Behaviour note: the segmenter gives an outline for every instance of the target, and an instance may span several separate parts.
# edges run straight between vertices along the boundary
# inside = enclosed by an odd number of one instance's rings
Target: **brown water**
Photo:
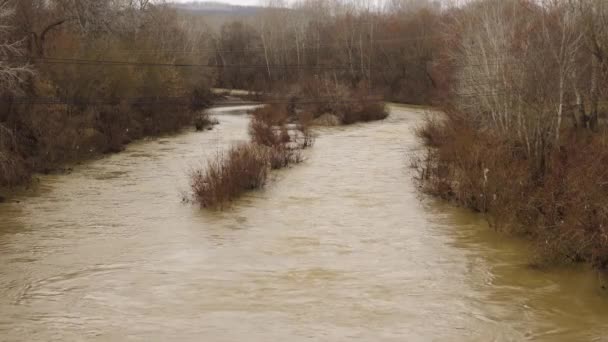
[[[215,111],[221,123],[213,132],[191,133],[133,144],[126,151],[76,168],[72,174],[43,177],[37,190],[17,198],[21,203],[0,204],[0,340],[9,341],[93,340],[174,341],[504,341],[535,340],[552,341],[601,340],[608,332],[608,301],[593,272],[580,269],[535,270],[528,267],[527,244],[510,240],[488,229],[480,217],[419,197],[410,176],[406,154],[417,145],[410,130],[423,115],[410,110],[393,109],[391,117],[384,122],[320,130],[316,145],[308,153],[306,163],[278,173],[266,190],[248,195],[227,212],[213,213],[180,203],[180,191],[187,187],[186,170],[246,136],[247,118],[239,111]]]

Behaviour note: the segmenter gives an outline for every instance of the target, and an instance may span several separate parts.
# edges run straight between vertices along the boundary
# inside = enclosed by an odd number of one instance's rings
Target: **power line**
[[[93,60],[87,59],[65,58],[39,57],[22,57],[20,58],[10,58],[13,60],[25,60],[42,64],[59,65],[73,65],[96,66],[122,66],[145,67],[164,67],[187,68],[198,68],[221,69],[225,68],[240,69],[261,69],[265,70],[270,69],[274,70],[281,69],[322,70],[340,70],[351,71],[351,65],[316,65],[294,64],[275,65],[257,64],[226,64],[222,65],[187,63],[174,63],[152,62],[113,61],[111,60]],[[380,68],[372,66],[375,71],[387,70],[391,71],[395,69],[391,67],[387,68]]]
[[[0,101],[17,105],[68,105],[79,106],[112,105],[128,104],[136,106],[139,105],[175,105],[188,106],[196,103],[196,99],[186,96],[181,96],[177,97],[153,97],[131,98],[71,98],[49,97],[25,97],[3,98]],[[368,97],[353,99],[336,99],[335,97],[325,96],[327,97],[309,98],[282,98],[268,99],[259,101],[222,101],[213,103],[212,106],[222,105],[223,106],[232,106],[258,104],[262,105],[271,104],[298,104],[302,105],[332,103],[332,104],[363,103],[374,101],[382,101],[381,97]]]
[[[102,106],[106,105],[111,106],[126,104],[135,106],[154,105],[166,105],[189,106],[196,103],[197,99],[191,96],[176,96],[174,97],[151,97],[107,98],[65,97],[22,97],[0,98],[0,102],[18,105],[57,105],[80,106]],[[305,105],[318,104],[336,104],[365,103],[383,101],[383,98],[379,96],[370,96],[353,99],[342,99],[327,95],[311,98],[303,98],[295,96],[291,97],[278,97],[253,101],[239,100],[233,101],[231,100],[212,103],[211,106],[226,106],[253,105],[257,104],[262,105],[285,104]],[[453,94],[463,99],[472,98],[484,98],[508,95],[506,92],[488,92],[484,93],[463,93]],[[564,104],[568,107],[573,107],[578,106],[575,104]],[[598,104],[608,104],[608,101],[599,101]]]
[[[112,60],[48,57],[13,57],[8,59],[8,61],[19,61],[36,62],[41,64],[58,65],[73,65],[96,66],[122,66],[145,67],[163,67],[186,68],[198,68],[221,69],[227,68],[238,69],[262,69],[266,70],[270,69],[277,70],[293,69],[308,70],[337,70],[352,71],[354,67],[350,65],[337,65],[319,64],[315,65],[299,64],[226,64],[220,64],[180,63],[158,62],[144,62]],[[493,66],[513,64],[521,64],[521,62],[504,62],[500,63],[488,64],[490,63],[476,65],[472,64],[460,64],[459,67],[470,66]],[[426,61],[422,58],[416,57],[410,58],[402,58],[401,61],[411,61],[438,62],[443,59],[432,58]],[[371,68],[376,71],[393,71],[401,67],[396,66],[380,67],[372,64]],[[360,70],[359,65],[355,69]]]
[[[35,62],[42,64],[61,65],[111,66],[157,67],[209,68],[214,69],[228,68],[251,69],[278,69],[331,70],[344,70],[351,71],[352,67],[350,65],[306,64],[222,64],[181,63],[169,62],[149,62],[118,60],[86,59],[78,58],[44,57],[24,57],[12,57],[3,60],[8,61]],[[521,60],[505,60],[504,57],[488,58],[488,62],[476,64],[470,63],[458,63],[453,65],[461,68],[470,67],[492,67],[508,65],[517,65],[526,64],[526,62]],[[418,57],[412,57],[408,58],[400,58],[400,61],[420,61],[428,63],[432,63],[444,61],[454,61],[450,58],[431,58],[427,59]],[[379,67],[375,64],[370,67],[377,71],[393,71],[399,67]],[[358,65],[355,69],[359,69]]]
[[[203,55],[207,53],[222,53],[226,54],[233,53],[265,52],[263,47],[254,47],[256,48],[236,49],[224,50],[211,48],[201,49],[193,49],[189,51],[183,50],[156,50],[152,49],[144,50],[122,50],[112,51],[115,53],[121,54],[140,55],[164,53],[187,55]],[[430,35],[423,37],[389,38],[387,39],[369,40],[365,41],[366,45],[388,44],[412,41],[421,41],[440,38],[440,35]],[[290,51],[295,52],[298,50],[314,50],[333,47],[343,48],[349,46],[344,43],[334,43],[332,44],[319,44],[314,46],[310,46],[273,49],[271,51]],[[92,52],[102,53],[108,51],[98,50],[91,51]],[[360,45],[357,41],[354,45],[357,50]]]

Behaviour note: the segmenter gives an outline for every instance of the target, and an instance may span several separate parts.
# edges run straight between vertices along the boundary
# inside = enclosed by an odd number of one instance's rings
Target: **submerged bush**
[[[311,146],[313,142],[312,134],[309,129],[309,122],[303,117],[296,117],[292,115],[291,119],[296,121],[289,129],[287,123],[290,118],[287,107],[278,105],[270,105],[256,109],[252,114],[252,118],[249,127],[249,131],[252,141],[260,145],[266,146],[269,150],[271,169],[277,169],[286,167],[293,163],[298,163],[302,161],[302,157],[300,149]]]
[[[17,146],[16,137],[13,132],[0,124],[0,186],[9,186],[21,183],[25,181],[29,178],[29,171],[25,166],[23,161],[15,151]]]
[[[208,208],[221,207],[248,190],[258,189],[264,186],[268,177],[269,153],[265,147],[255,144],[242,144],[232,147],[226,154],[221,154],[209,161],[206,168],[192,171],[190,176],[194,199],[203,207]]]
[[[258,108],[253,113],[249,128],[252,143],[238,145],[230,149],[227,153],[218,155],[215,159],[210,160],[205,169],[195,169],[190,175],[193,200],[205,208],[221,208],[228,203],[247,191],[261,188],[265,185],[269,169],[280,169],[302,161],[301,147],[297,144],[291,145],[298,135],[296,131],[290,134],[287,124],[287,115],[284,107],[272,106]],[[300,123],[294,128],[303,127]],[[305,143],[311,145],[310,141]]]
[[[201,131],[207,129],[211,129],[214,125],[218,124],[218,121],[210,116],[208,112],[204,111],[202,111],[197,114],[196,115],[194,119],[194,124],[195,128],[197,131]]]
[[[295,149],[289,148],[285,146],[276,146],[268,149],[269,157],[269,161],[271,169],[279,169],[287,167],[292,164],[296,164],[302,162],[303,158],[302,154],[300,149]]]

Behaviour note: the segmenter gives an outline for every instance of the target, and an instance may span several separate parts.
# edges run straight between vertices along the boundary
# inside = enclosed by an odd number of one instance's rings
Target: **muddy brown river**
[[[249,194],[225,212],[210,212],[180,202],[180,192],[187,189],[187,171],[235,142],[248,138],[246,108],[228,108],[213,110],[221,125],[209,132],[193,132],[135,143],[124,152],[76,167],[70,175],[43,176],[35,189],[17,196],[9,203],[0,204],[0,341],[469,341],[601,341],[608,333],[608,295],[599,286],[598,275],[582,267],[544,270],[529,268],[529,245],[493,232],[479,216],[421,196],[412,180],[406,155],[418,145],[411,130],[425,114],[416,110],[392,107],[390,117],[382,122],[318,130],[319,136],[303,164],[274,174],[266,190]]]

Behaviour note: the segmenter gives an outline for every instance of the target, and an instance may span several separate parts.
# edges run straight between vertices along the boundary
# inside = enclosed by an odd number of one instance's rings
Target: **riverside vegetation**
[[[252,141],[234,146],[226,152],[220,152],[215,158],[210,160],[204,168],[198,168],[191,171],[192,200],[206,208],[222,208],[246,191],[262,188],[266,183],[270,169],[278,169],[303,161],[300,149],[310,147],[312,139],[309,131],[301,121],[290,132],[287,126],[287,114],[282,106],[264,106],[253,111],[249,127],[249,132]],[[303,142],[299,143],[300,135],[303,135]]]
[[[426,155],[416,163],[424,191],[487,215],[493,226],[501,230],[530,238],[536,243],[540,262],[589,262],[603,270],[608,264],[608,239],[606,235],[608,220],[608,176],[606,169],[608,158],[608,150],[603,136],[573,130],[564,133],[560,140],[560,148],[546,152],[542,161],[527,156],[519,140],[501,138],[495,132],[480,130],[469,121],[453,114],[448,114],[447,119],[428,122],[417,132],[428,148]]]
[[[280,169],[303,161],[302,150],[313,145],[314,137],[311,128],[314,119],[324,115],[331,115],[340,119],[343,124],[384,119],[387,115],[383,103],[376,100],[352,100],[353,93],[338,94],[336,89],[346,89],[334,84],[330,86],[328,81],[324,89],[332,89],[333,97],[323,101],[297,103],[300,96],[292,95],[288,104],[278,103],[267,105],[254,110],[249,126],[250,143],[236,145],[207,162],[206,166],[192,170],[190,176],[192,192],[190,199],[205,208],[217,208],[221,209],[246,191],[262,188],[266,183],[270,170]],[[346,96],[349,101],[339,101],[338,96]]]
[[[465,6],[453,14],[447,25],[446,58],[436,63],[444,72],[444,93],[439,103],[445,115],[435,115],[419,128],[418,135],[427,147],[426,153],[413,159],[423,191],[485,214],[496,229],[526,237],[535,242],[539,263],[568,263],[587,262],[599,269],[608,268],[608,152],[606,119],[608,80],[608,3],[604,1],[477,1]]]
[[[194,62],[193,58],[188,56],[172,57],[166,50],[179,50],[201,43],[202,39],[196,32],[187,31],[182,20],[174,10],[145,1],[52,0],[48,1],[26,0],[2,0],[0,4],[1,37],[0,90],[0,187],[8,187],[27,183],[33,172],[49,172],[65,164],[103,153],[120,151],[129,142],[142,137],[173,132],[187,125],[192,125],[196,115],[211,103],[212,97],[209,87],[209,74],[205,71],[192,73],[185,69],[145,66],[151,62]],[[105,59],[121,60],[121,63],[99,62]]]

